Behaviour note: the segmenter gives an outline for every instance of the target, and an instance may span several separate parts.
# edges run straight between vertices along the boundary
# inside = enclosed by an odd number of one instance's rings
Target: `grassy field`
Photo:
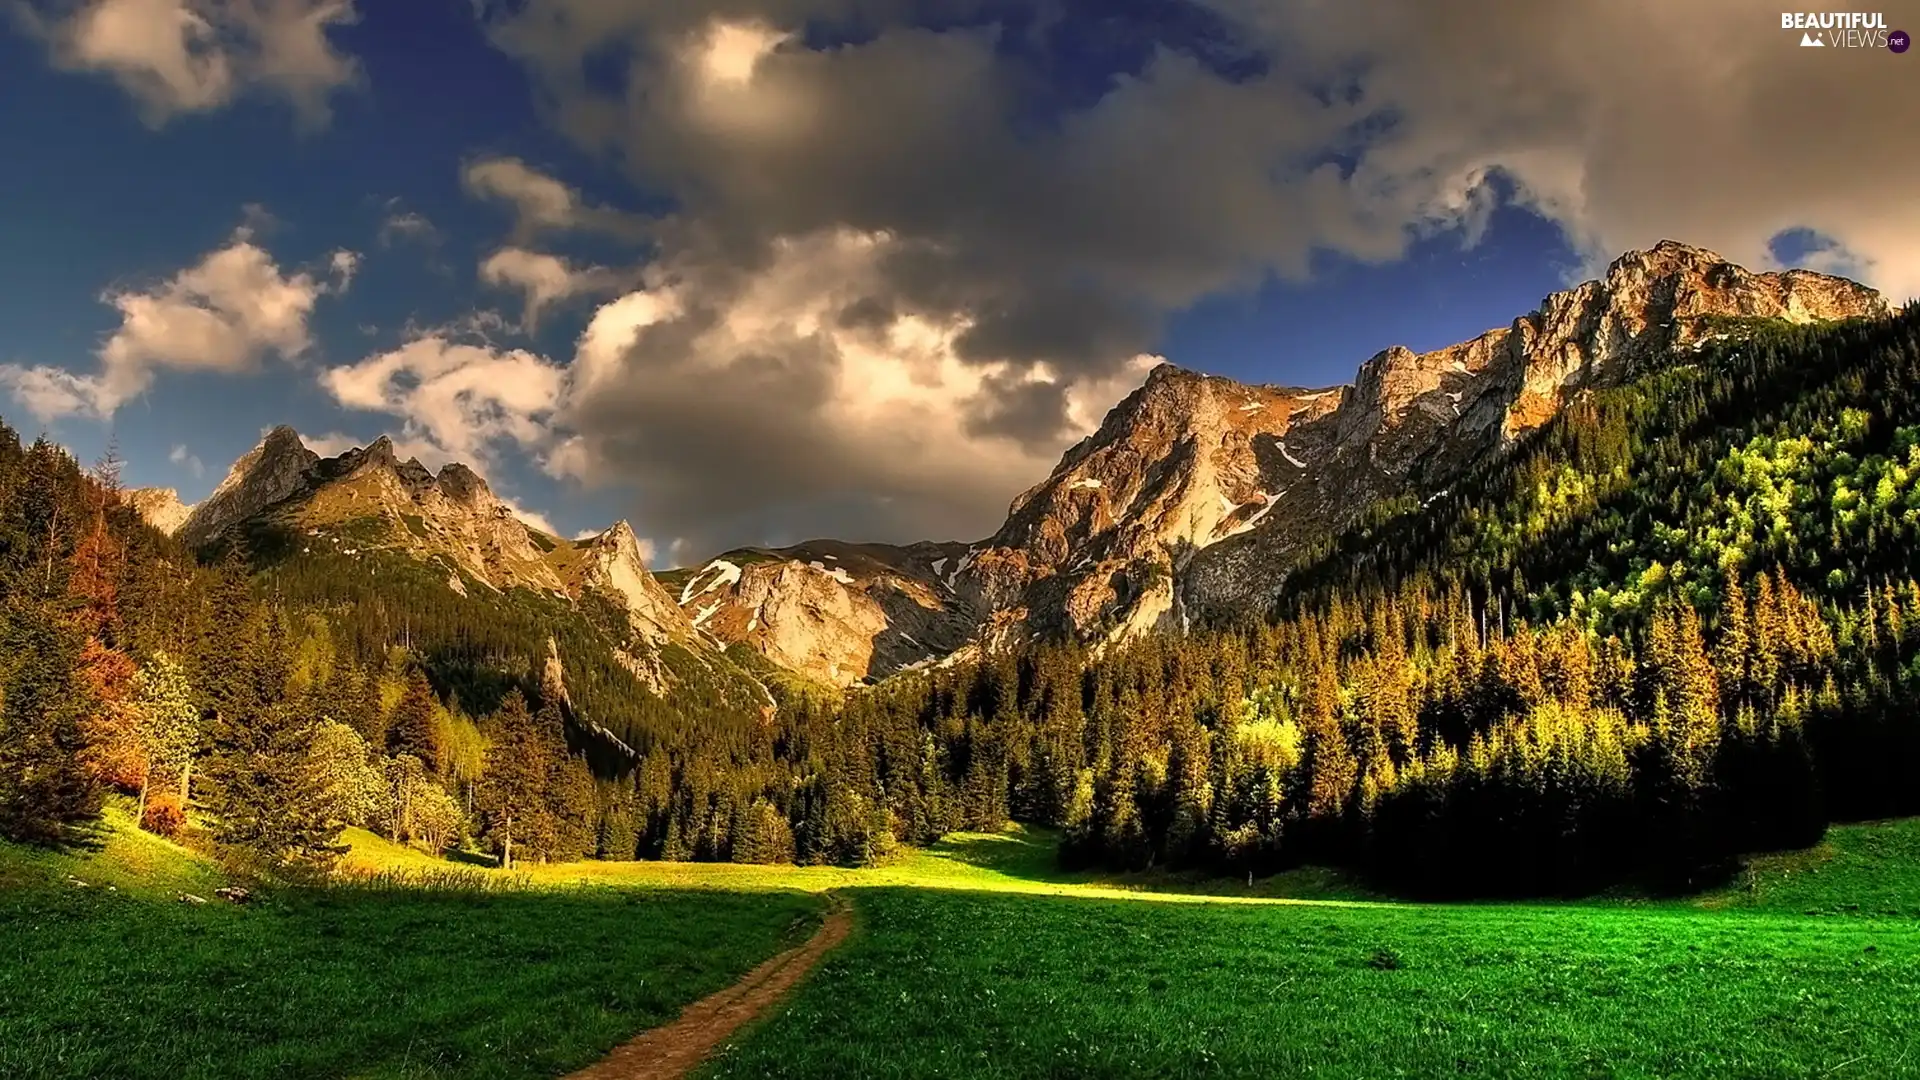
[[[948,893],[889,888],[859,894],[860,934],[819,970],[790,1007],[712,1067],[713,1077],[1268,1077],[1751,1077],[1920,1075],[1920,1034],[1910,1021],[1920,1007],[1920,926],[1904,920],[1820,919],[1764,913],[1705,913],[1678,908],[1184,906],[985,893]]]
[[[1303,870],[1256,882],[1060,873],[1048,834],[966,835],[868,870],[681,864],[582,864],[471,873],[494,888],[447,892],[393,886],[445,877],[449,863],[357,833],[350,866],[388,885],[284,895],[263,906],[182,906],[171,897],[218,884],[208,867],[165,842],[117,828],[105,850],[83,859],[0,848],[0,923],[29,930],[0,936],[0,1076],[556,1076],[809,931],[824,889],[852,897],[860,925],[780,1013],[750,1031],[705,1070],[715,1077],[1874,1077],[1920,1076],[1920,821],[1837,827],[1819,848],[1762,858],[1723,892],[1681,900],[1599,899],[1581,903],[1417,905],[1388,902],[1327,871]]]
[[[685,1004],[726,985],[767,955],[810,934],[822,905],[800,893],[723,894],[656,889],[490,887],[462,889],[348,887],[280,892],[250,905],[182,903],[181,891],[211,898],[219,875],[184,850],[127,828],[115,816],[102,849],[87,855],[57,855],[0,845],[0,1075],[13,1080],[49,1078],[400,1077],[489,1078],[551,1077],[586,1063],[635,1032],[669,1019]]]
[[[786,1011],[755,1030],[708,1070],[709,1077],[1133,1077],[1137,1076],[1520,1077],[1920,1077],[1920,909],[1920,821],[1839,826],[1814,850],[1762,857],[1724,891],[1671,901],[1612,896],[1577,903],[1424,905],[1390,903],[1327,871],[1304,870],[1252,882],[1141,875],[1119,877],[1058,872],[1046,834],[964,835],[875,870],[607,863],[537,869],[535,878],[733,891],[836,888],[853,897],[861,922],[856,938],[827,960]]]
[[[1920,823],[1899,822],[1838,828],[1815,850],[1760,859],[1736,886],[1715,895],[1677,901],[1429,906],[1296,902],[1165,906],[1062,891],[1038,895],[883,887],[855,892],[862,931],[819,970],[791,1005],[709,1068],[708,1077],[1081,1077],[1301,1076],[1346,1077],[1920,1077],[1920,904]]]

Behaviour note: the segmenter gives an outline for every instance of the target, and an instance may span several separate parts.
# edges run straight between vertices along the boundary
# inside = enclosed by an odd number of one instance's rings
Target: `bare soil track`
[[[852,929],[852,915],[845,899],[832,895],[831,906],[820,928],[803,944],[779,954],[760,964],[736,983],[687,1007],[675,1021],[645,1032],[617,1048],[600,1061],[568,1076],[567,1080],[679,1080],[700,1064],[713,1050],[744,1025],[770,1011],[826,953],[843,941]]]

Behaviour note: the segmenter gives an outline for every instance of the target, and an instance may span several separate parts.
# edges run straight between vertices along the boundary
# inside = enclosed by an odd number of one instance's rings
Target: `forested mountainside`
[[[1829,818],[1911,812],[1920,616],[1912,553],[1920,519],[1920,310],[1810,327],[1779,319],[1712,319],[1691,343],[1575,393],[1551,418],[1457,472],[1448,487],[1376,500],[1347,532],[1308,548],[1269,609],[1246,608],[1235,628],[1147,634],[1090,648],[1072,635],[1007,645],[843,692],[791,674],[745,643],[727,648],[658,607],[738,585],[717,566],[658,582],[635,576],[627,529],[571,544],[510,522],[465,469],[428,473],[377,446],[323,461],[280,433],[179,527],[198,552],[144,524],[109,460],[86,471],[55,445],[0,432],[0,826],[9,835],[52,839],[85,822],[108,788],[140,797],[149,828],[192,831],[233,854],[283,865],[326,863],[343,825],[366,825],[431,848],[470,842],[506,856],[860,861],[964,827],[995,827],[1009,817],[1066,828],[1076,859],[1257,870],[1308,860],[1354,865],[1400,887],[1471,892],[1583,888],[1642,874],[1686,878],[1744,850],[1805,841]],[[954,551],[798,548],[826,579],[932,571]]]
[[[1914,557],[1920,517],[1920,308],[1892,318],[1810,327],[1729,319],[1709,342],[1618,386],[1587,393],[1506,456],[1484,462],[1447,493],[1377,505],[1364,526],[1325,546],[1273,615],[1233,631],[1144,639],[1083,666],[1079,649],[1047,647],[892,684],[850,707],[877,722],[905,715],[930,732],[944,786],[915,797],[901,772],[879,777],[904,816],[983,824],[1004,813],[1068,828],[1077,857],[1118,865],[1201,865],[1245,873],[1308,860],[1354,865],[1401,887],[1450,892],[1583,889],[1632,876],[1689,879],[1740,852],[1808,843],[1830,820],[1916,813],[1920,796],[1905,778],[1920,760],[1920,595]]]
[[[1162,364],[1042,481],[1016,497],[995,535],[969,545],[859,546],[821,542],[786,551],[754,550],[696,564],[700,587],[678,594],[688,613],[721,640],[743,644],[819,680],[846,686],[975,647],[1069,636],[1092,644],[1155,632],[1179,632],[1271,603],[1295,568],[1380,500],[1426,496],[1458,480],[1475,462],[1510,449],[1585,390],[1611,386],[1712,336],[1717,318],[1744,316],[1807,322],[1889,314],[1881,295],[1852,281],[1805,271],[1754,273],[1700,248],[1670,241],[1617,258],[1599,278],[1546,297],[1536,310],[1466,342],[1420,354],[1396,345],[1361,364],[1352,385],[1310,388],[1251,385]]]

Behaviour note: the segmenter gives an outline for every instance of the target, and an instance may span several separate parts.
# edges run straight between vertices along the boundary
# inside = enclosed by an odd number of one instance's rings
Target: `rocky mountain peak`
[[[126,495],[128,502],[148,524],[168,535],[175,534],[191,513],[191,507],[182,503],[176,490],[171,488],[142,488],[128,491]]]
[[[297,432],[291,426],[281,425],[270,430],[256,447],[237,460],[223,481],[206,500],[199,504],[179,527],[179,535],[195,544],[304,490],[311,480],[320,457],[305,446]]]
[[[956,589],[997,619],[1009,619],[1043,633],[1058,630],[1098,637],[1185,623],[1191,610],[1237,606],[1273,593],[1298,553],[1342,529],[1377,499],[1442,488],[1478,459],[1544,423],[1581,389],[1614,381],[1710,334],[1716,316],[1748,316],[1805,321],[1888,314],[1883,298],[1855,282],[1808,272],[1754,273],[1702,248],[1670,240],[1616,258],[1602,277],[1546,297],[1538,309],[1468,341],[1423,353],[1396,344],[1362,363],[1351,386],[1318,390],[1248,385],[1163,364],[1108,415],[1098,431],[1065,454],[1051,476],[1015,499],[1004,527],[971,556]]]
[[[380,551],[449,567],[448,588],[464,596],[473,583],[502,592],[518,589],[579,600],[588,589],[599,592],[625,610],[641,639],[700,645],[700,639],[682,610],[650,574],[638,536],[628,522],[620,521],[599,536],[576,543],[535,532],[492,492],[486,480],[466,464],[449,463],[433,474],[416,459],[401,461],[389,436],[323,460],[306,448],[291,428],[278,428],[236,464],[228,481],[190,517],[195,541],[207,539],[242,521],[268,520],[301,540],[303,555],[323,551],[352,560]],[[640,678],[658,689],[664,677],[635,654],[620,653]],[[156,515],[166,500],[150,496]],[[350,540],[335,530],[351,525]]]
[[[1614,260],[1606,270],[1605,277],[1610,279],[1620,275],[1634,274],[1655,275],[1687,269],[1702,271],[1732,264],[1717,253],[1673,239],[1663,239],[1647,249],[1627,251]]]
[[[298,452],[306,450],[305,444],[296,429],[289,425],[281,424],[273,427],[263,437],[257,448],[273,453]]]
[[[597,536],[578,542],[587,554],[580,585],[612,594],[625,606],[634,628],[649,637],[682,640],[694,637],[694,628],[687,615],[650,572],[637,536],[628,522],[622,519]]]
[[[450,463],[442,468],[435,480],[442,493],[455,502],[471,507],[476,507],[493,502],[492,493],[485,480],[466,465],[459,463]]]

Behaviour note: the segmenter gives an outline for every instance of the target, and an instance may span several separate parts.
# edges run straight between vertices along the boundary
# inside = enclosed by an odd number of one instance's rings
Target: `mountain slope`
[[[415,460],[399,461],[387,437],[328,459],[311,452],[292,428],[279,427],[239,460],[216,490],[177,525],[177,537],[205,554],[236,546],[280,594],[329,613],[336,624],[359,638],[406,644],[423,653],[443,681],[490,699],[504,679],[563,698],[579,730],[600,736],[604,748],[627,758],[648,741],[679,738],[689,717],[710,724],[763,719],[771,705],[766,689],[700,633],[646,567],[634,530],[625,522],[578,542],[550,536],[522,522],[473,470],[455,462],[434,473]],[[172,511],[163,498],[138,500],[150,517]]]
[[[698,567],[662,573],[661,582],[677,588],[676,599],[698,629],[722,641],[746,645],[779,665],[829,685],[846,686],[951,654],[974,634],[979,614],[951,588],[949,567],[959,565],[965,555],[964,544],[919,544],[908,547],[816,541],[782,549],[748,548],[727,552]]]
[[[1351,385],[1320,388],[1253,386],[1164,365],[1108,414],[1099,430],[1068,451],[1050,476],[1016,498],[996,535],[973,545],[919,545],[884,556],[879,570],[836,581],[832,563],[807,550],[730,553],[679,576],[681,606],[716,638],[748,644],[777,661],[841,682],[883,675],[966,642],[1018,641],[1061,634],[1098,642],[1220,618],[1272,603],[1298,562],[1385,499],[1435,497],[1470,467],[1556,416],[1570,399],[1701,347],[1721,318],[1752,317],[1800,323],[1890,314],[1880,294],[1848,280],[1804,271],[1755,274],[1703,249],[1669,241],[1617,259],[1601,278],[1546,297],[1537,310],[1467,342],[1419,355],[1396,345],[1365,361]],[[917,602],[887,604],[875,596],[875,583]]]

